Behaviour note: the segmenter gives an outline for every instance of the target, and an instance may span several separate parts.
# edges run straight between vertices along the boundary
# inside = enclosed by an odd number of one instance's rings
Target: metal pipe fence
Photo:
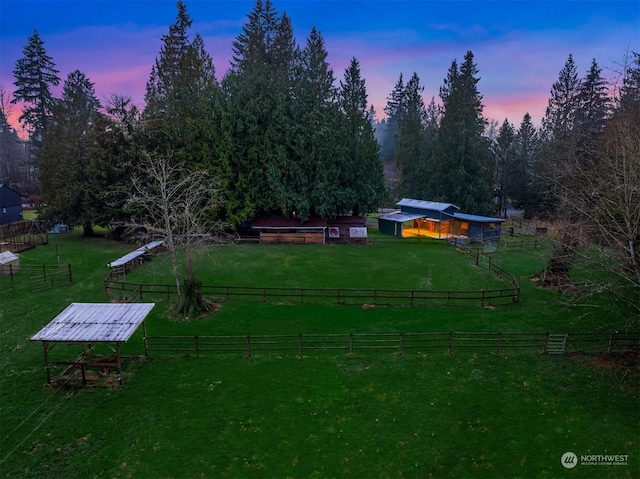
[[[385,351],[400,354],[411,351],[424,352],[438,350],[445,351],[451,355],[454,350],[466,349],[490,351],[499,354],[505,350],[523,349],[534,350],[541,354],[546,353],[550,334],[546,332],[528,333],[482,332],[459,332],[450,331],[426,333],[364,333],[291,334],[275,335],[187,336],[148,336],[144,337],[145,349],[149,355],[158,355],[174,353],[185,354],[193,354],[198,357],[204,354],[234,354],[249,358],[258,353],[288,353],[302,356],[306,353],[321,352],[343,352],[350,355],[367,351]],[[570,340],[564,353],[569,354],[601,350],[602,352],[613,353],[631,350],[640,351],[640,333],[606,333],[604,334],[567,334]],[[580,346],[589,343],[589,347]]]

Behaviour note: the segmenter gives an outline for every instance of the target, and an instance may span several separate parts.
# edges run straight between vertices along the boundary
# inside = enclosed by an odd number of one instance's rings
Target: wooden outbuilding
[[[326,230],[327,226],[325,221],[319,218],[311,218],[305,221],[294,218],[265,218],[254,219],[252,226],[253,229],[259,231],[260,239],[260,243],[290,243],[321,244],[325,243]]]
[[[459,213],[459,207],[450,203],[429,201],[404,198],[395,205],[401,208],[397,211],[378,216],[379,231],[384,234],[400,237],[407,237],[424,236],[439,239],[457,238],[467,242],[480,242],[499,239],[501,234],[501,224],[506,220],[499,218]]]
[[[19,221],[23,220],[22,199],[21,194],[7,186],[7,185],[0,183],[0,225]]]
[[[155,305],[154,303],[131,303],[127,304],[107,303],[72,303],[30,339],[34,341],[41,341],[43,347],[47,384],[57,386],[68,383],[85,385],[90,381],[105,381],[115,375],[115,381],[122,386],[122,364],[121,345],[128,340],[142,324],[146,351],[146,332],[145,319]],[[60,344],[69,344],[81,347],[81,354],[74,359],[53,359],[51,353],[55,346]],[[114,354],[109,356],[99,356],[91,353],[93,344],[106,344]],[[65,367],[59,376],[52,378],[52,368],[57,367]]]
[[[340,216],[327,222],[328,241],[332,243],[349,243],[366,244],[368,235],[367,233],[366,218],[357,216]]]

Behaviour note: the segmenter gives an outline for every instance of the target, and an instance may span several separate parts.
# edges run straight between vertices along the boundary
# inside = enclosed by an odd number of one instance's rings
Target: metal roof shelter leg
[[[44,357],[46,375],[47,379],[47,384],[51,384],[50,368],[50,364],[48,360],[48,346],[47,341],[42,341]]]
[[[120,347],[120,342],[116,343],[116,359],[118,374],[118,381],[120,385],[121,387],[123,383],[122,370],[121,360]]]

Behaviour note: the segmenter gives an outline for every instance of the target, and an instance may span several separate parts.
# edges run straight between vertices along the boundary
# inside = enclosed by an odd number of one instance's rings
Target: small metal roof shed
[[[0,276],[7,276],[11,275],[19,270],[19,256],[11,251],[7,251],[3,252],[0,252]]]
[[[144,335],[146,339],[145,319],[155,305],[154,303],[72,303],[37,333],[31,337],[31,341],[42,341],[48,385],[52,383],[50,372],[51,364],[68,365],[67,372],[73,367],[80,368],[82,375],[82,382],[86,385],[86,367],[92,367],[113,368],[117,370],[118,380],[122,385],[122,375],[120,345],[128,340],[141,324],[144,329]],[[56,343],[82,343],[83,351],[80,357],[73,361],[49,361],[49,353]],[[86,360],[87,356],[85,345],[92,343],[116,343],[115,357],[107,360],[92,361]]]

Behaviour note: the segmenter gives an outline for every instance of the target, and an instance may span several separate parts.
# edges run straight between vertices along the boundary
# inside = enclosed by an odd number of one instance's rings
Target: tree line
[[[290,18],[277,12],[270,0],[257,0],[234,44],[231,69],[218,81],[213,63],[200,34],[190,35],[192,20],[183,1],[177,2],[177,17],[162,39],[162,46],[147,80],[144,107],[139,110],[126,95],[112,95],[104,106],[96,97],[92,81],[78,69],[70,73],[63,83],[61,98],[54,98],[50,91],[61,81],[37,31],[29,39],[22,58],[16,64],[14,101],[25,105],[20,121],[29,132],[33,168],[38,171],[35,188],[42,196],[41,218],[83,226],[88,234],[94,225],[111,227],[124,222],[132,212],[123,207],[131,188],[131,176],[144,155],[167,157],[191,171],[204,170],[217,177],[225,198],[210,216],[236,226],[259,215],[276,215],[306,219],[315,215],[326,218],[374,211],[387,196],[372,120],[367,105],[367,92],[357,59],[353,58],[339,83],[328,63],[323,35],[314,27],[303,46],[296,43]]]

